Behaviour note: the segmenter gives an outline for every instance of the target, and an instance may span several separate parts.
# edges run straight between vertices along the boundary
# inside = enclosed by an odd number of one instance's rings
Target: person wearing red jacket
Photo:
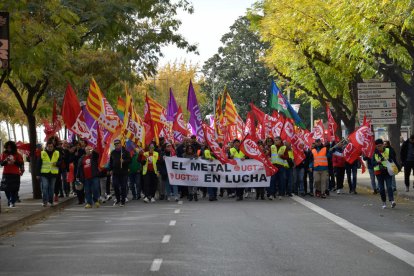
[[[10,208],[14,208],[18,196],[18,192],[20,187],[20,177],[23,170],[24,163],[22,155],[17,152],[17,148],[16,143],[12,141],[5,142],[5,150],[0,158],[0,162],[1,166],[4,166],[2,181],[2,186],[8,200],[8,205]]]

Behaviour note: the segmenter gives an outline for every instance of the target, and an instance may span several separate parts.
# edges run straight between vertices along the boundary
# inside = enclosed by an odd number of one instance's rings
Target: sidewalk
[[[33,199],[32,192],[31,176],[26,165],[26,172],[21,178],[21,187],[19,192],[21,203],[16,203],[16,208],[9,208],[7,205],[7,199],[4,192],[0,192],[1,194],[0,205],[1,209],[0,218],[0,236],[7,234],[13,234],[13,232],[22,227],[32,224],[32,223],[53,213],[61,210],[68,205],[75,201],[75,197],[71,197],[59,198],[59,202],[55,203],[55,207],[42,207],[42,199]],[[0,174],[2,174],[2,169],[0,169]]]

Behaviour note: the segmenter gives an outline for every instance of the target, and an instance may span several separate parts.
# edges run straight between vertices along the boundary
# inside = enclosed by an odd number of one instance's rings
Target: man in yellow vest
[[[233,159],[238,159],[243,161],[246,158],[244,154],[240,149],[240,141],[239,139],[235,139],[233,142],[233,146],[234,147],[230,148],[230,158]],[[236,195],[237,199],[235,200],[239,201],[243,200],[244,188],[236,188]]]
[[[217,192],[218,188],[216,187],[208,187],[207,190],[209,197],[209,201],[217,201]],[[215,158],[213,154],[208,146],[207,145],[204,151],[204,159],[211,161],[215,160]]]
[[[322,143],[321,139],[315,139],[315,147],[312,151],[312,155],[313,159],[310,164],[309,169],[311,172],[313,169],[313,174],[316,191],[315,193],[316,197],[326,198],[326,194],[325,192],[327,187],[329,174],[328,173],[328,159],[332,153],[325,148]]]
[[[271,160],[272,164],[278,168],[278,172],[271,176],[271,181],[270,186],[268,190],[268,199],[273,200],[276,195],[276,187],[278,191],[279,199],[280,201],[284,195],[286,190],[285,187],[286,186],[285,181],[285,171],[287,163],[288,156],[288,152],[286,149],[280,136],[274,137],[274,144],[270,148]]]
[[[388,196],[388,198],[391,203],[391,207],[394,208],[396,205],[394,198],[392,184],[392,178],[389,174],[387,168],[387,162],[392,161],[390,157],[390,149],[384,147],[383,139],[377,139],[375,142],[376,148],[372,159],[372,163],[374,167],[374,173],[378,181],[378,185],[380,192],[382,203],[382,209],[386,208],[386,197],[384,184],[386,185]]]
[[[158,180],[158,172],[157,163],[159,158],[159,154],[153,149],[155,148],[154,144],[150,144],[148,150],[143,155],[143,166],[144,188],[144,202],[148,203],[150,200],[153,204],[155,201],[155,194],[157,186]]]
[[[59,153],[54,147],[53,141],[48,141],[46,145],[46,149],[41,152],[41,156],[38,160],[37,169],[37,179],[39,179],[41,184],[42,195],[43,203],[43,207],[47,207],[48,202],[52,208],[53,204],[54,188],[57,177],[59,173],[59,169],[61,162],[61,158]]]

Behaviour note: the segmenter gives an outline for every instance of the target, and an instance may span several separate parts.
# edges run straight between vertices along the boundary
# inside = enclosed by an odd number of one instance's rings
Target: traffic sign
[[[396,89],[365,89],[361,90],[358,90],[358,98],[359,100],[364,99],[377,99],[381,98],[382,99],[387,98],[389,99],[394,98],[395,100],[396,96]]]
[[[396,124],[397,122],[397,118],[389,118],[387,119],[383,118],[381,119],[372,118],[368,119],[370,120],[372,125],[381,125],[392,124]],[[359,119],[361,125],[363,121],[363,116],[361,119],[361,116]]]
[[[368,118],[374,118],[378,119],[383,118],[397,118],[397,113],[396,108],[389,108],[385,109],[373,109],[359,110],[359,116],[360,118],[364,116],[364,115]]]
[[[358,100],[358,109],[362,110],[364,109],[368,109],[387,108],[396,108],[397,104],[395,97],[394,99],[378,99]]]
[[[358,83],[357,86],[358,89],[386,89],[391,88],[395,89],[396,87],[396,83],[394,82],[366,82],[362,83]]]

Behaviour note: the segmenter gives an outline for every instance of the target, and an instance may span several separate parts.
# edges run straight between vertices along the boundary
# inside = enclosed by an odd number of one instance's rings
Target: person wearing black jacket
[[[122,208],[125,204],[127,191],[129,163],[131,162],[131,157],[128,151],[121,145],[121,141],[118,139],[114,140],[115,149],[111,152],[110,157],[109,166],[108,170],[112,176],[112,181],[114,192],[115,190],[116,201],[114,204],[114,207],[119,203]]]
[[[406,191],[409,192],[410,176],[412,170],[414,174],[414,135],[413,133],[408,140],[404,141],[401,147],[400,155],[401,159],[402,165],[404,168],[404,182],[406,187]],[[414,182],[413,184],[413,190],[414,188]]]
[[[87,205],[86,203],[85,208],[92,208],[93,205],[98,208],[100,207],[99,200],[99,179],[98,177],[100,172],[98,168],[99,166],[99,152],[94,151],[92,147],[88,145],[85,149],[86,153],[80,159],[78,163],[78,167],[77,171],[78,173],[77,178],[80,182],[84,184],[84,188]]]

